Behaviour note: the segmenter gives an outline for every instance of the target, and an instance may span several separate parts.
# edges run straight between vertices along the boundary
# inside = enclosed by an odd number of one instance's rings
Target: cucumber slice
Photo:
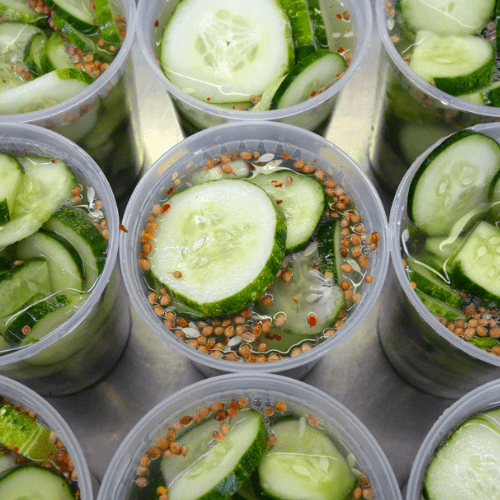
[[[96,45],[93,40],[81,32],[74,28],[75,27],[55,12],[52,15],[51,19],[53,23],[62,34],[66,37],[69,42],[85,52],[95,54],[98,52]],[[99,50],[99,57],[104,53]]]
[[[202,101],[214,103],[241,102],[250,101],[253,96],[259,96],[278,78],[289,70],[294,60],[294,53],[289,20],[277,0],[228,0],[221,4],[219,0],[182,0],[178,4],[166,27],[161,41],[160,54],[160,63],[167,76],[176,86]]]
[[[41,499],[46,498],[52,500],[76,500],[67,482],[62,476],[44,468],[33,466],[15,468],[0,479],[0,497],[4,500]]]
[[[458,293],[446,282],[434,272],[422,264],[420,264],[414,260],[408,258],[407,263],[409,270],[409,279],[416,284],[416,289],[433,298],[441,301],[455,308],[461,308],[463,304],[463,301]]]
[[[451,95],[456,96],[469,93],[486,86],[492,82],[495,69],[495,50],[489,41],[479,36],[465,36],[461,37],[453,35],[445,36],[440,36],[429,31],[419,31],[416,36],[413,54],[410,60],[410,66],[417,75],[428,82],[433,81],[437,88]]]
[[[56,457],[58,450],[54,443],[50,443],[50,430],[37,420],[20,411],[10,404],[6,403],[0,406],[0,443],[7,448],[19,454],[32,460],[49,461],[53,461]]]
[[[340,252],[341,248],[341,231],[342,229],[340,219],[336,219],[321,225],[318,231],[317,239],[320,269],[322,273],[331,273],[334,282],[338,283],[342,275],[341,266],[343,262],[343,258]]]
[[[500,298],[500,229],[495,226],[484,221],[480,221],[465,239],[463,244],[455,256],[451,265],[451,278],[456,288],[468,290],[478,296],[498,302]]]
[[[77,184],[73,173],[65,163],[56,159],[53,164],[51,160],[37,160],[30,157],[17,157],[25,171],[22,184],[15,202],[11,220],[2,226],[0,233],[0,247],[7,246],[29,236],[38,230],[47,219],[68,200],[72,189]]]
[[[62,324],[74,313],[79,302],[83,299],[83,295],[77,294],[58,293],[30,305],[19,310],[14,314],[7,318],[0,319],[2,334],[6,340],[15,345],[23,346],[31,343],[36,342]]]
[[[408,196],[408,216],[421,230],[430,235],[445,235],[449,233],[455,222],[474,208],[487,202],[487,192],[492,179],[500,169],[500,147],[494,139],[479,133],[463,130],[448,137],[427,156],[418,169],[410,185]]]
[[[357,481],[346,461],[329,437],[320,430],[307,424],[303,419],[284,419],[275,423],[271,428],[276,437],[276,443],[264,456],[258,468],[258,473],[260,485],[265,494],[275,499],[284,500],[345,500],[354,489]]]
[[[286,234],[286,223],[275,202],[260,188],[245,180],[225,179],[193,186],[169,199],[170,208],[156,220],[159,226],[152,241],[153,250],[148,257],[153,275],[188,306],[206,316],[226,315],[236,312],[252,302],[267,289],[281,267],[284,257]]]
[[[93,225],[93,224],[82,211],[70,208],[62,208],[53,215],[44,225],[44,229],[51,231],[65,240],[76,249],[83,263],[84,275],[84,289],[87,290],[91,289],[101,273],[104,267],[107,249],[107,243],[101,231]]]
[[[308,6],[306,0],[279,0],[289,18],[292,30],[292,34],[295,50],[295,57],[296,61],[299,61],[316,50],[315,42],[310,18]]]
[[[265,90],[262,95],[260,100],[250,109],[253,111],[266,111],[270,110],[273,98],[277,90],[287,75],[282,75]]]
[[[497,427],[492,425],[485,419],[475,417],[470,419],[455,430],[451,437],[438,450],[427,469],[424,484],[424,492],[426,498],[444,500],[471,499],[480,498],[486,500],[492,500],[500,498],[500,434]]]
[[[23,172],[21,165],[15,158],[5,153],[0,153],[0,225],[4,224],[10,220],[13,210],[14,203],[22,184]]]
[[[227,178],[245,178],[249,176],[250,170],[248,162],[240,159],[227,163],[231,168],[231,173],[225,173],[222,169],[221,164],[207,170],[197,170],[189,176],[189,182],[193,184],[200,184],[205,182]]]
[[[51,284],[54,292],[66,290],[70,290],[83,291],[83,286],[82,282],[83,276],[83,264],[79,255],[76,251],[66,240],[55,234],[40,230],[34,234],[18,243],[16,247],[16,254],[18,259],[29,259],[39,257],[47,259]]]
[[[47,260],[40,258],[36,258],[27,261],[0,274],[0,317],[5,317],[22,307],[36,293],[40,292],[45,296],[49,295],[52,291]]]
[[[46,43],[44,53],[43,53],[40,61],[42,72],[47,73],[59,69],[70,68],[74,68],[75,66],[67,50],[67,44],[61,37],[59,33],[53,33]]]
[[[465,319],[465,315],[461,309],[459,309],[426,294],[418,290],[415,291],[417,295],[428,310],[435,316],[439,318],[444,318],[450,321],[456,321],[460,319]]]
[[[398,3],[406,27],[414,32],[421,30],[428,30],[443,35],[472,35],[478,33],[491,19],[495,11],[495,0],[483,0],[479,1],[463,0],[434,0],[430,2],[426,0],[405,0]]]
[[[452,240],[447,236],[436,236],[432,237],[427,237],[425,243],[425,248],[430,252],[436,256],[440,261],[444,262],[451,257],[453,253],[457,250],[464,241],[463,237],[458,237]]]
[[[78,30],[84,33],[94,32],[96,30],[95,11],[92,9],[88,0],[45,0],[45,3],[55,12]]]
[[[287,283],[280,278],[275,280],[269,293],[273,298],[272,304],[261,306],[263,313],[272,317],[278,314],[283,314],[287,317],[285,324],[281,327],[283,331],[304,336],[320,334],[325,328],[333,325],[345,302],[343,290],[330,278],[325,278],[315,267],[318,261],[317,245],[313,243],[302,252],[297,253],[292,263],[292,279]]]
[[[303,59],[295,65],[287,75],[274,95],[271,106],[272,109],[278,109],[294,105],[307,100],[322,92],[334,84],[347,67],[345,60],[339,54],[325,50],[318,50]]]
[[[25,0],[0,0],[0,16],[3,22],[19,22],[35,24],[45,19],[45,15],[37,13],[34,9],[29,6],[29,2]]]
[[[220,427],[220,422],[209,420],[192,429],[180,438],[182,443],[187,445],[188,451],[186,457],[175,455],[167,459],[162,459],[162,469],[167,485],[169,500],[195,500],[203,498],[217,500],[228,498],[240,488],[247,480],[252,472],[256,468],[266,449],[268,437],[263,419],[259,412],[251,409],[241,411],[231,419],[229,426],[229,434],[221,441],[213,443],[213,431]]]
[[[500,107],[500,81],[497,81],[475,92],[469,94],[459,95],[459,98],[475,104],[482,105],[486,105],[496,107]]]
[[[328,49],[329,47],[328,37],[324,19],[322,13],[322,11],[319,0],[308,0],[307,2],[308,6],[310,19],[313,27],[313,31],[316,44],[317,48],[322,49]]]
[[[261,187],[276,200],[285,215],[287,226],[286,250],[291,252],[301,247],[310,240],[323,214],[326,200],[322,185],[316,178],[286,169],[282,169],[268,173],[259,173],[248,180]]]
[[[91,76],[83,71],[76,68],[65,68],[56,70],[43,75],[20,86],[0,92],[0,114],[12,114],[25,113],[50,106],[66,100],[72,97],[87,88],[93,80]]]
[[[40,76],[43,73],[41,61],[43,56],[45,52],[45,48],[47,43],[47,37],[44,32],[38,32],[33,35],[30,40],[25,50],[24,58],[24,62],[26,65],[29,72],[36,76]]]
[[[107,43],[119,47],[122,42],[114,16],[109,4],[108,0],[94,0],[95,13],[102,39]]]

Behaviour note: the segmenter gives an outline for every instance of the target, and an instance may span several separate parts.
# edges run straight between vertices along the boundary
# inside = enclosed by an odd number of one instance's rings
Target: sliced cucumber
[[[73,25],[76,29],[85,33],[92,32],[96,30],[95,11],[91,8],[89,0],[45,0],[45,2],[51,9],[68,22]]]
[[[307,100],[324,91],[335,83],[347,67],[346,63],[343,57],[336,53],[325,50],[318,50],[304,58],[292,68],[283,81],[274,96],[271,106],[272,109],[278,109],[294,105]]]
[[[461,309],[459,309],[426,294],[418,290],[415,291],[417,295],[428,310],[435,316],[439,318],[444,318],[450,321],[456,321],[460,319],[465,319],[465,315]]]
[[[35,302],[27,307],[23,308],[16,313],[7,318],[2,318],[0,327],[6,340],[15,345],[19,345],[23,346],[37,341],[68,320],[83,297],[82,295],[78,294],[57,293],[40,301]]]
[[[97,21],[102,38],[106,43],[114,45],[115,47],[119,47],[122,41],[119,32],[118,27],[111,9],[108,0],[94,0],[95,12]]]
[[[260,413],[254,410],[248,409],[241,411],[231,419],[229,426],[229,433],[222,441],[214,442],[213,438],[214,422],[218,429],[221,425],[212,419],[193,429],[180,438],[182,443],[187,445],[188,451],[186,457],[176,456],[163,460],[162,469],[167,485],[169,500],[195,500],[203,498],[217,500],[228,498],[240,488],[247,480],[252,472],[256,468],[266,449],[268,440],[264,422]]]
[[[197,185],[175,195],[168,201],[170,208],[157,219],[159,226],[152,241],[153,252],[148,256],[153,275],[187,305],[207,316],[227,315],[240,310],[264,292],[273,280],[283,262],[286,237],[286,223],[275,202],[259,187],[245,180],[225,179]]]
[[[315,42],[308,8],[306,0],[279,0],[289,18],[291,24],[292,34],[295,49],[296,61],[299,61],[316,50]]]
[[[0,274],[0,317],[5,317],[22,307],[35,293],[41,292],[44,296],[48,295],[52,292],[47,260],[40,258],[25,261],[25,262],[11,269]]]
[[[53,291],[73,290],[82,291],[83,287],[82,281],[83,277],[83,264],[80,256],[75,249],[65,240],[56,234],[40,230],[18,243],[16,249],[16,254],[19,259],[29,259],[38,257],[42,257],[46,259],[48,263],[50,279]]]
[[[258,470],[260,485],[265,494],[275,499],[284,500],[345,500],[354,489],[357,481],[345,459],[327,435],[320,430],[307,424],[304,418],[300,419],[284,419],[272,425],[271,430],[276,437],[276,444],[267,452],[259,465]]]
[[[305,336],[319,334],[326,328],[333,325],[345,302],[343,290],[330,278],[325,278],[315,267],[318,261],[317,244],[313,243],[302,252],[297,253],[291,265],[292,273],[292,278],[290,282],[286,282],[279,277],[274,282],[269,294],[274,298],[271,304],[261,306],[263,313],[272,317],[282,313],[286,316],[286,323],[281,327],[282,331]]]
[[[483,0],[479,1],[463,0],[434,0],[430,2],[426,0],[406,0],[398,3],[404,20],[405,26],[412,31],[427,30],[443,35],[472,35],[478,33],[491,19],[495,10],[495,0]]]
[[[432,237],[427,237],[425,243],[425,248],[430,252],[436,256],[440,261],[444,262],[451,257],[454,252],[458,249],[463,242],[463,237],[458,237],[452,240],[447,236],[436,236]]]
[[[240,159],[227,163],[231,168],[231,172],[229,173],[224,172],[221,165],[218,165],[212,168],[205,170],[195,170],[189,177],[189,181],[193,184],[200,184],[205,182],[227,178],[245,178],[249,176],[250,170],[248,162]]]
[[[59,160],[46,160],[42,165],[30,157],[17,157],[25,171],[21,188],[15,202],[11,220],[2,226],[0,233],[0,247],[7,246],[29,236],[38,230],[47,219],[68,200],[72,189],[77,184],[73,173],[65,163]]]
[[[416,74],[428,82],[433,81],[437,88],[451,95],[456,96],[469,93],[486,86],[492,82],[495,68],[495,50],[489,41],[479,36],[440,36],[429,31],[419,31],[416,37],[414,49],[410,62],[410,66]]]
[[[69,22],[54,12],[51,17],[52,21],[59,31],[66,37],[69,42],[85,52],[95,54],[97,51],[96,45],[92,39],[78,30]]]
[[[12,114],[25,113],[50,106],[66,100],[72,97],[87,88],[93,80],[91,76],[83,71],[76,68],[65,68],[56,70],[43,75],[20,86],[6,90],[0,93],[0,114]]]
[[[496,107],[500,107],[500,81],[496,81],[491,84],[472,93],[458,96],[459,98],[475,104],[482,105],[486,105]]]
[[[429,500],[446,500],[469,499],[495,500],[500,498],[500,434],[497,426],[492,425],[486,419],[475,417],[470,419],[455,430],[452,435],[438,450],[427,469],[424,484],[424,493]]]
[[[298,249],[310,240],[323,214],[325,207],[325,195],[322,185],[316,178],[287,169],[283,169],[267,173],[262,172],[250,178],[249,181],[259,186],[275,199],[284,213],[287,224],[287,233],[286,248],[288,252]]]
[[[253,96],[259,96],[278,78],[289,70],[294,61],[294,53],[289,20],[277,0],[254,0],[250,3],[245,0],[228,0],[221,4],[219,0],[182,0],[178,4],[164,31],[160,49],[160,63],[168,78],[182,90],[205,102],[220,103],[250,101]]]
[[[0,152],[0,225],[4,224],[10,220],[12,215],[14,203],[22,184],[23,172],[21,165],[13,156]]]
[[[322,49],[329,49],[329,44],[327,32],[319,0],[309,0],[307,1],[309,12],[309,14],[313,28],[314,36],[316,43],[317,48]]]
[[[34,9],[29,6],[29,2],[25,0],[0,0],[0,16],[3,22],[15,22],[15,21],[34,24],[39,22],[45,19],[45,15],[37,13]]]
[[[487,192],[492,179],[500,168],[500,147],[495,140],[482,134],[464,130],[449,136],[428,155],[417,170],[410,185],[408,196],[408,215],[420,229],[430,235],[445,235],[449,233],[455,222],[474,208],[487,202]]]
[[[468,290],[478,296],[500,302],[500,228],[481,220],[474,228],[465,239],[463,244],[454,257],[452,264],[451,277],[456,288]]]
[[[10,404],[0,404],[0,443],[9,449],[19,454],[32,460],[49,461],[54,461],[58,452],[57,446],[50,442],[50,430],[37,420],[20,411]]]
[[[341,223],[340,219],[336,219],[320,226],[317,236],[318,251],[319,257],[320,269],[322,273],[331,273],[334,282],[339,283],[342,273],[341,267],[343,262],[342,256],[340,252],[341,248]]]
[[[44,53],[43,53],[40,61],[42,72],[47,73],[59,69],[70,68],[74,68],[75,66],[67,50],[67,44],[61,37],[59,33],[53,33],[46,43]]]
[[[38,32],[33,35],[30,40],[25,50],[24,58],[24,62],[26,65],[29,72],[36,76],[40,76],[43,73],[41,61],[43,56],[45,52],[45,48],[48,40],[46,34],[43,32]]]
[[[34,466],[15,468],[0,479],[0,497],[4,500],[42,499],[59,500],[75,500],[75,497],[64,477],[50,470]]]
[[[84,274],[84,284],[83,289],[90,290],[103,270],[106,258],[107,247],[107,243],[101,231],[93,225],[90,220],[82,211],[70,208],[63,208],[58,211],[44,224],[44,228],[52,232],[61,237],[74,247],[81,258],[83,264]]]

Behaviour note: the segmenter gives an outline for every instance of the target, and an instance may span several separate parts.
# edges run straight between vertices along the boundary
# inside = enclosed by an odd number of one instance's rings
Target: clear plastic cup
[[[34,124],[57,131],[79,145],[89,153],[99,165],[110,182],[116,197],[120,199],[129,194],[140,174],[143,154],[142,147],[134,134],[134,127],[131,117],[132,101],[134,80],[132,76],[131,51],[135,40],[136,20],[136,2],[132,0],[114,0],[113,4],[117,4],[127,21],[127,34],[119,51],[107,70],[84,90],[71,98],[43,109],[24,113],[0,115],[0,122],[12,124],[21,122]]]
[[[0,373],[22,382],[42,395],[59,395],[72,393],[85,388],[99,380],[114,366],[124,349],[130,333],[131,321],[129,304],[123,297],[120,271],[117,263],[118,247],[119,217],[115,199],[109,183],[99,167],[87,153],[63,136],[54,132],[34,125],[5,123],[0,123],[0,151],[11,153],[25,153],[62,159],[82,179],[86,186],[92,187],[103,205],[102,210],[108,222],[109,236],[106,261],[102,273],[81,307],[64,323],[36,342],[20,349],[0,355]]]
[[[131,197],[124,214],[123,224],[127,232],[121,233],[120,250],[122,273],[133,305],[140,316],[167,347],[174,349],[188,358],[207,376],[236,371],[253,372],[279,372],[299,378],[304,376],[321,357],[332,351],[351,336],[359,327],[373,308],[382,289],[389,259],[386,235],[386,216],[378,194],[369,180],[352,160],[337,147],[314,133],[291,125],[273,122],[238,122],[212,127],[187,138],[161,156],[141,180]],[[155,313],[147,295],[151,290],[147,288],[144,273],[139,267],[140,239],[153,205],[165,196],[165,192],[179,181],[185,178],[186,170],[193,165],[201,166],[208,157],[217,157],[223,152],[245,151],[244,150],[288,155],[294,159],[302,158],[306,163],[311,163],[333,177],[345,189],[364,222],[366,235],[378,230],[381,237],[378,249],[371,254],[368,273],[374,277],[374,282],[361,287],[361,299],[349,313],[344,325],[333,335],[306,352],[294,357],[287,357],[275,362],[257,363],[245,363],[221,359],[200,352],[179,339],[164,324],[164,320]]]
[[[277,375],[253,374],[244,374],[240,373],[215,377],[191,385],[171,395],[155,407],[138,422],[119,446],[104,476],[97,500],[113,500],[127,497],[127,493],[131,488],[140,459],[146,451],[165,430],[183,415],[191,415],[202,407],[221,400],[226,401],[246,397],[257,407],[262,407],[282,400],[296,415],[312,414],[317,418],[320,428],[330,436],[345,452],[353,454],[356,460],[355,467],[369,478],[374,499],[396,500],[401,498],[399,487],[389,463],[382,450],[366,427],[346,408],[330,396],[310,385]]]
[[[410,166],[421,153],[439,139],[455,131],[481,123],[500,121],[500,108],[472,103],[447,94],[416,75],[394,46],[389,27],[392,23],[385,0],[375,0],[375,11],[376,23],[383,46],[379,68],[378,80],[383,83],[384,93],[382,97],[369,156],[371,166],[381,184],[392,196],[396,191],[399,183]],[[391,9],[397,3],[393,0]]]
[[[31,411],[35,412],[38,419],[57,435],[65,446],[71,458],[78,477],[78,485],[81,496],[81,500],[94,500],[93,496],[92,479],[85,456],[73,432],[67,423],[57,411],[39,395],[22,384],[9,378],[0,375],[0,396],[5,397],[10,402],[19,404]]]
[[[406,500],[421,500],[422,488],[426,468],[429,464],[439,446],[458,425],[474,415],[492,410],[500,406],[500,380],[495,380],[482,385],[463,396],[449,407],[443,413],[434,424],[427,434],[420,447],[415,457],[406,487]]]
[[[426,392],[444,398],[456,399],[480,385],[500,376],[500,358],[483,350],[458,337],[436,319],[421,301],[412,287],[402,263],[401,236],[405,226],[402,219],[406,216],[408,190],[412,179],[421,162],[440,141],[419,156],[404,177],[394,198],[389,219],[389,241],[392,265],[389,270],[387,284],[382,298],[385,312],[379,316],[378,331],[382,346],[391,363],[403,378],[413,385]],[[470,129],[482,133],[500,141],[500,124],[491,123],[474,126]]]
[[[158,38],[179,0],[143,0],[138,2],[137,13],[138,17],[137,32],[139,45],[143,56],[150,66],[155,78],[168,92],[172,98],[187,133],[231,121],[272,120],[285,122],[311,130],[317,129],[331,114],[340,92],[359,69],[366,58],[370,42],[372,27],[372,12],[369,0],[344,1],[340,2],[351,15],[355,40],[354,58],[344,75],[327,90],[304,102],[282,109],[262,111],[240,111],[211,105],[194,98],[171,83],[162,71],[157,61],[158,51]],[[332,12],[330,2],[325,2],[324,12]]]

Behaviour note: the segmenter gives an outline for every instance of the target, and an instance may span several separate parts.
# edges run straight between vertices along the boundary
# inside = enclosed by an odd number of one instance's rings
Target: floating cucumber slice
[[[200,184],[205,182],[227,178],[244,178],[248,177],[250,173],[250,169],[247,161],[240,159],[227,163],[231,168],[231,173],[225,173],[220,165],[214,167],[206,170],[195,170],[189,177],[189,181],[193,184]]]
[[[316,42],[316,46],[320,49],[328,49],[329,45],[327,32],[319,0],[308,0],[307,2],[309,11],[309,15],[313,28],[314,37]]]
[[[38,230],[47,219],[68,200],[72,189],[77,183],[73,173],[65,163],[59,160],[53,161],[46,159],[42,165],[28,157],[17,157],[24,170],[23,180],[14,204],[11,220],[2,226],[0,233],[0,247],[7,246],[29,236]]]
[[[426,470],[424,486],[424,493],[428,499],[451,500],[480,498],[486,500],[492,500],[500,498],[500,434],[497,426],[492,425],[485,418],[475,417],[470,419],[456,429],[450,438],[440,447]]]
[[[54,12],[51,19],[54,24],[63,35],[67,37],[68,41],[85,52],[95,54],[97,51],[96,45],[93,40],[81,32],[74,28],[74,26],[56,13]],[[101,56],[103,52],[99,51],[99,56]]]
[[[240,310],[263,293],[274,279],[283,262],[286,237],[286,223],[275,202],[259,187],[245,180],[225,179],[193,186],[175,195],[168,200],[169,209],[157,218],[158,228],[152,241],[153,250],[148,257],[153,275],[188,306],[207,316],[227,315]]]
[[[46,34],[43,32],[38,32],[31,37],[30,41],[26,47],[24,57],[24,62],[26,65],[28,70],[35,76],[39,76],[43,73],[41,60],[45,52],[45,48],[48,40]]]
[[[27,259],[39,257],[45,258],[48,262],[50,279],[53,291],[74,290],[79,291],[83,290],[82,280],[84,271],[82,261],[80,256],[75,249],[65,240],[56,234],[40,230],[17,244],[16,249],[16,254],[19,259]]]
[[[40,258],[28,260],[17,266],[0,274],[0,317],[5,317],[22,307],[34,294],[40,292],[45,296],[49,295],[52,290],[51,286],[47,260]]]
[[[223,4],[218,0],[182,0],[178,4],[164,31],[160,49],[160,63],[168,78],[180,89],[205,102],[217,103],[250,101],[253,96],[259,96],[279,77],[289,70],[294,60],[294,53],[289,20],[277,0],[254,0],[250,3],[245,0],[227,0]]]
[[[67,44],[61,37],[59,33],[53,33],[45,45],[45,50],[40,60],[41,68],[43,73],[48,73],[57,69],[72,68],[75,66],[67,50]]]
[[[29,81],[20,86],[6,90],[0,93],[0,114],[12,114],[23,113],[32,111],[50,106],[66,100],[72,97],[87,88],[93,80],[91,76],[83,71],[76,68],[65,68],[56,70]]]
[[[83,264],[84,274],[84,283],[83,288],[87,290],[91,289],[104,268],[107,249],[107,243],[101,231],[94,226],[90,219],[86,217],[84,213],[78,210],[70,208],[62,208],[53,215],[44,225],[44,229],[51,231],[65,240],[77,250]]]
[[[45,19],[44,15],[38,13],[32,8],[31,8],[26,0],[0,0],[0,16],[3,22],[15,22],[15,21],[34,24],[39,22]]]
[[[37,499],[50,498],[50,500],[76,500],[69,486],[64,477],[49,470],[34,466],[15,468],[0,479],[0,498],[7,500],[17,500],[21,498],[32,499]],[[20,491],[24,495],[19,497]]]
[[[90,3],[86,0],[45,0],[45,3],[55,12],[78,30],[84,33],[92,32],[96,30],[95,19],[95,11],[90,7]]]
[[[430,235],[448,235],[456,221],[470,212],[474,208],[484,204],[486,209],[488,189],[492,179],[500,169],[500,147],[495,140],[487,136],[467,130],[463,130],[448,137],[430,153],[420,165],[410,185],[408,196],[408,215],[421,230]]]
[[[486,86],[492,82],[495,66],[495,57],[494,48],[488,40],[478,36],[440,36],[429,31],[419,31],[416,36],[413,53],[410,62],[410,66],[416,74],[428,82],[432,80],[437,88],[451,95],[456,96],[469,93]]]
[[[292,34],[297,62],[316,50],[315,42],[310,18],[308,6],[306,0],[279,0],[289,18],[291,24]]]
[[[300,419],[286,419],[277,421],[270,429],[276,437],[276,444],[266,452],[258,468],[259,481],[263,492],[271,498],[283,500],[345,500],[354,489],[357,481],[345,459],[327,435],[322,431],[307,424],[304,418]]]
[[[259,463],[267,447],[267,434],[262,416],[256,410],[248,409],[239,412],[229,423],[229,434],[221,441],[213,443],[213,431],[221,426],[216,420],[209,420],[192,429],[180,438],[183,444],[187,444],[188,452],[186,457],[175,455],[167,459],[162,459],[162,469],[167,485],[169,500],[196,500],[202,498],[224,499],[229,497],[242,486]]]
[[[294,105],[307,100],[324,91],[335,83],[335,82],[346,69],[347,65],[343,57],[336,53],[325,50],[318,50],[304,58],[294,66],[285,78],[274,95],[271,106],[272,109],[278,109]]]
[[[343,262],[343,258],[340,252],[341,248],[341,231],[342,229],[340,219],[336,219],[324,224],[318,229],[317,240],[320,268],[321,272],[324,274],[328,272],[331,273],[334,282],[339,283],[342,273],[341,266]]]
[[[13,157],[5,153],[0,153],[0,225],[4,224],[10,220],[12,215],[15,200],[22,185],[23,171],[19,162]]]
[[[481,220],[474,228],[465,239],[463,244],[454,257],[451,267],[452,282],[456,288],[470,291],[478,296],[498,302],[500,298],[500,228]]]
[[[472,35],[478,33],[491,19],[495,10],[495,0],[483,0],[479,1],[463,0],[434,0],[430,2],[426,0],[406,0],[398,3],[400,7],[406,27],[414,32],[424,29],[443,35]]]
[[[333,324],[344,304],[344,294],[341,288],[330,278],[326,278],[314,267],[318,261],[317,245],[313,243],[302,252],[297,253],[291,265],[293,279],[289,282],[285,282],[279,276],[274,282],[269,294],[274,298],[271,304],[260,306],[264,314],[274,317],[278,314],[286,315],[286,323],[281,327],[283,331],[306,336],[318,334]]]
[[[15,408],[10,404],[0,404],[0,443],[9,449],[23,456],[33,460],[48,461],[53,461],[58,453],[58,449],[54,444],[50,442],[50,430],[35,419]]]
[[[95,9],[95,13],[102,39],[107,43],[119,47],[122,41],[119,32],[114,16],[109,4],[108,0],[94,0]]]
[[[286,169],[282,169],[268,173],[260,173],[250,178],[249,181],[261,187],[278,202],[285,216],[287,224],[287,236],[286,247],[287,251],[292,251],[302,246],[310,240],[322,216],[325,206],[325,195],[322,185],[316,178]]]

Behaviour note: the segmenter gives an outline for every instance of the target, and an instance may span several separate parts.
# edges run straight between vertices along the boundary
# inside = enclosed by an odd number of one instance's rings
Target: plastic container
[[[405,173],[417,156],[439,139],[457,130],[478,124],[500,120],[500,108],[472,103],[450,95],[438,89],[415,74],[397,50],[391,38],[392,34],[389,28],[393,23],[393,19],[388,16],[388,9],[386,0],[375,0],[375,13],[377,29],[383,45],[378,76],[385,90],[380,102],[378,124],[374,129],[374,134],[370,151],[370,163],[380,183],[393,196]],[[391,9],[394,9],[397,2],[393,1]]]
[[[485,384],[466,394],[445,410],[429,431],[422,443],[415,457],[406,487],[406,500],[420,500],[422,487],[425,471],[427,467],[434,455],[437,448],[457,426],[475,414],[482,413],[498,408],[500,404],[500,381],[496,380]]]
[[[352,160],[337,147],[312,132],[286,124],[270,122],[239,122],[210,128],[187,138],[161,156],[141,180],[130,199],[123,218],[123,224],[127,232],[121,232],[120,249],[122,271],[132,304],[140,316],[165,345],[188,357],[207,376],[236,371],[253,372],[278,372],[300,378],[323,356],[333,350],[352,335],[373,308],[382,289],[389,259],[386,235],[386,217],[379,197],[371,183]],[[165,326],[163,321],[154,311],[148,300],[148,291],[143,272],[138,265],[141,235],[153,206],[164,196],[165,191],[177,184],[192,164],[201,166],[208,157],[218,156],[223,152],[243,151],[244,150],[283,154],[312,163],[334,177],[350,196],[365,225],[366,235],[378,230],[381,237],[378,249],[371,254],[368,271],[374,278],[374,283],[362,287],[361,299],[350,312],[343,326],[332,336],[311,349],[295,357],[284,358],[276,362],[256,363],[245,363],[216,358],[198,351],[178,338]]]
[[[35,412],[37,416],[48,428],[55,432],[57,436],[64,444],[71,458],[78,476],[78,484],[81,495],[81,500],[94,500],[92,484],[92,478],[84,455],[79,443],[76,438],[71,429],[63,418],[54,408],[35,392],[20,383],[0,375],[0,396],[7,398],[10,402],[17,403],[31,411]]]
[[[355,36],[355,47],[353,60],[344,75],[327,90],[307,101],[286,108],[275,110],[246,112],[214,106],[194,98],[171,83],[162,71],[157,60],[158,50],[157,39],[179,0],[143,0],[138,3],[137,12],[138,17],[137,30],[138,40],[143,56],[150,66],[154,76],[168,92],[172,98],[183,123],[188,133],[230,121],[241,121],[264,120],[280,121],[313,130],[320,126],[330,116],[335,105],[337,96],[358,70],[367,56],[372,30],[372,12],[369,0],[341,1],[344,8],[350,12]],[[331,9],[330,3],[326,2],[325,11]]]
[[[0,122],[12,124],[21,122],[34,124],[57,131],[78,144],[90,154],[102,169],[111,184],[115,196],[119,199],[129,195],[139,176],[142,168],[143,151],[139,141],[135,138],[131,115],[132,104],[130,100],[133,93],[134,82],[131,70],[131,51],[135,40],[136,22],[136,2],[132,0],[115,0],[114,4],[119,5],[127,23],[127,34],[119,51],[107,70],[103,73],[83,91],[65,101],[43,109],[14,115],[0,115]]]
[[[115,199],[109,183],[99,167],[87,153],[60,134],[34,125],[5,123],[0,123],[0,151],[11,153],[25,153],[62,159],[81,177],[87,186],[92,186],[103,205],[103,211],[108,221],[109,236],[106,262],[98,280],[81,307],[64,323],[35,343],[18,350],[0,356],[0,373],[22,382],[44,396],[72,393],[89,386],[101,378],[114,366],[124,349],[130,333],[131,323],[129,303],[123,299],[120,270],[117,263],[118,245],[119,217]]]
[[[391,363],[403,378],[413,385],[426,392],[444,398],[457,399],[473,389],[500,376],[500,358],[480,349],[458,337],[439,322],[423,304],[412,287],[402,263],[401,242],[401,234],[404,229],[403,218],[406,214],[408,189],[412,179],[421,162],[439,142],[427,149],[413,164],[403,179],[394,198],[389,220],[389,241],[392,265],[389,272],[383,300],[385,313],[379,315],[378,326],[379,337],[383,348]],[[500,141],[500,124],[483,124],[470,128]]]
[[[245,396],[254,404],[263,406],[261,402],[272,401],[282,401],[299,414],[313,414],[318,420],[321,429],[330,435],[338,443],[356,458],[356,467],[370,479],[374,499],[396,500],[401,498],[398,485],[389,463],[382,450],[368,430],[353,414],[337,401],[314,387],[278,375],[244,374],[240,373],[216,377],[193,384],[171,395],[156,406],[137,423],[119,446],[104,476],[97,500],[113,500],[127,497],[127,491],[131,488],[140,459],[147,449],[164,432],[167,427],[184,415],[191,415],[203,406],[222,400],[238,399]]]

